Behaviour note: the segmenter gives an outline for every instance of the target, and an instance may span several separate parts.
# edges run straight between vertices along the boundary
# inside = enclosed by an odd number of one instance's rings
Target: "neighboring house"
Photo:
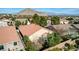
[[[8,26],[7,23],[8,22],[0,21],[0,27]]]
[[[26,36],[25,35],[29,37],[32,42],[34,42],[38,40],[39,40],[40,37],[45,36],[47,35],[45,34],[52,33],[52,31],[47,29],[35,24],[31,24],[29,25],[21,25],[19,28],[20,32],[22,36]]]
[[[79,24],[73,24],[75,28],[79,30]]]
[[[72,17],[74,20],[79,19],[79,17]]]
[[[24,22],[28,19],[21,19],[23,18],[19,19],[17,17],[16,21],[17,20],[21,22]]]
[[[65,19],[60,19],[60,24],[69,24],[69,21]]]
[[[19,51],[24,49],[23,45],[19,37],[19,36],[16,31],[15,26],[7,26],[5,27],[0,27],[0,50],[7,51]]]
[[[61,24],[59,25],[53,25],[53,27],[56,31],[62,35],[64,35],[68,34],[69,30],[70,30],[71,26],[70,24]]]
[[[13,22],[11,20],[7,19],[1,19],[0,22],[0,27],[3,26],[9,26],[13,25]]]
[[[25,23],[26,19],[28,21],[27,24],[28,26],[30,23],[27,18],[25,19],[15,19],[17,20],[21,22],[21,23]]]
[[[58,25],[54,25],[52,26],[56,31],[62,35],[73,34],[78,33],[76,29],[72,26],[69,24],[62,24]]]
[[[47,26],[51,26],[51,20],[47,20]]]
[[[13,21],[12,21],[9,19],[5,19],[1,21],[3,21],[6,22],[8,26],[10,26],[14,25]]]

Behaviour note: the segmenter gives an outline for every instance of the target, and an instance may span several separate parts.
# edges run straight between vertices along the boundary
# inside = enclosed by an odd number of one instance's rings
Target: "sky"
[[[55,13],[62,14],[66,14],[75,15],[79,15],[79,8],[32,8],[33,10],[45,12]],[[26,8],[0,8],[0,13],[15,14],[18,13]]]

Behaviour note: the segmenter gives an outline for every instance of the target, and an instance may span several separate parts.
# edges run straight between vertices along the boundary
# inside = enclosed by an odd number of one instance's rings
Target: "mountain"
[[[60,13],[49,12],[45,12],[37,11],[31,8],[27,8],[23,10],[16,14],[19,15],[31,15],[38,14],[40,16],[74,16],[78,16],[79,14],[75,14],[75,15],[74,14],[70,14]]]
[[[23,10],[18,13],[18,15],[31,15],[38,14],[40,16],[48,16],[48,14],[44,12],[37,11],[29,8],[27,8]]]
[[[49,11],[48,15],[51,16],[79,16],[79,14],[72,14],[60,13],[50,13]]]

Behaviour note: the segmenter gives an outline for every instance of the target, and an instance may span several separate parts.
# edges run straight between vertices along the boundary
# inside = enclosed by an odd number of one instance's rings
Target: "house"
[[[47,26],[51,26],[51,20],[48,19],[47,22]]]
[[[0,21],[0,27],[7,26],[8,26],[7,23],[8,22]]]
[[[19,29],[22,36],[26,36],[24,35],[28,36],[31,41],[34,42],[38,40],[39,40],[40,37],[45,36],[47,35],[45,34],[52,33],[52,31],[47,29],[35,24],[31,24],[29,25],[23,25],[19,26]]]
[[[11,20],[7,19],[1,19],[0,22],[0,27],[3,26],[9,26],[13,25],[13,22]]]
[[[15,26],[6,26],[4,27],[0,27],[0,50],[7,51],[19,51],[24,49],[23,45],[19,37],[19,36],[16,31]]]
[[[27,18],[25,19],[26,18],[17,19],[19,18],[15,19],[21,22],[21,23],[25,23],[27,19],[27,25],[31,24],[30,23],[28,19]]]
[[[74,34],[78,34],[77,30],[70,24],[61,24],[59,25],[54,25],[52,26],[57,32],[63,36],[63,35],[67,35],[70,34],[68,35]],[[76,26],[78,26],[77,24]],[[74,24],[74,26],[75,26],[75,25]]]
[[[60,19],[60,24],[69,24],[69,21],[65,19]]]

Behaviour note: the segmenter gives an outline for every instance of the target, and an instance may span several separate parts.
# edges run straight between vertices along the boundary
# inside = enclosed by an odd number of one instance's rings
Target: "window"
[[[18,45],[17,44],[17,42],[14,42],[14,46]]]
[[[4,46],[2,45],[0,45],[0,50],[4,49]]]

